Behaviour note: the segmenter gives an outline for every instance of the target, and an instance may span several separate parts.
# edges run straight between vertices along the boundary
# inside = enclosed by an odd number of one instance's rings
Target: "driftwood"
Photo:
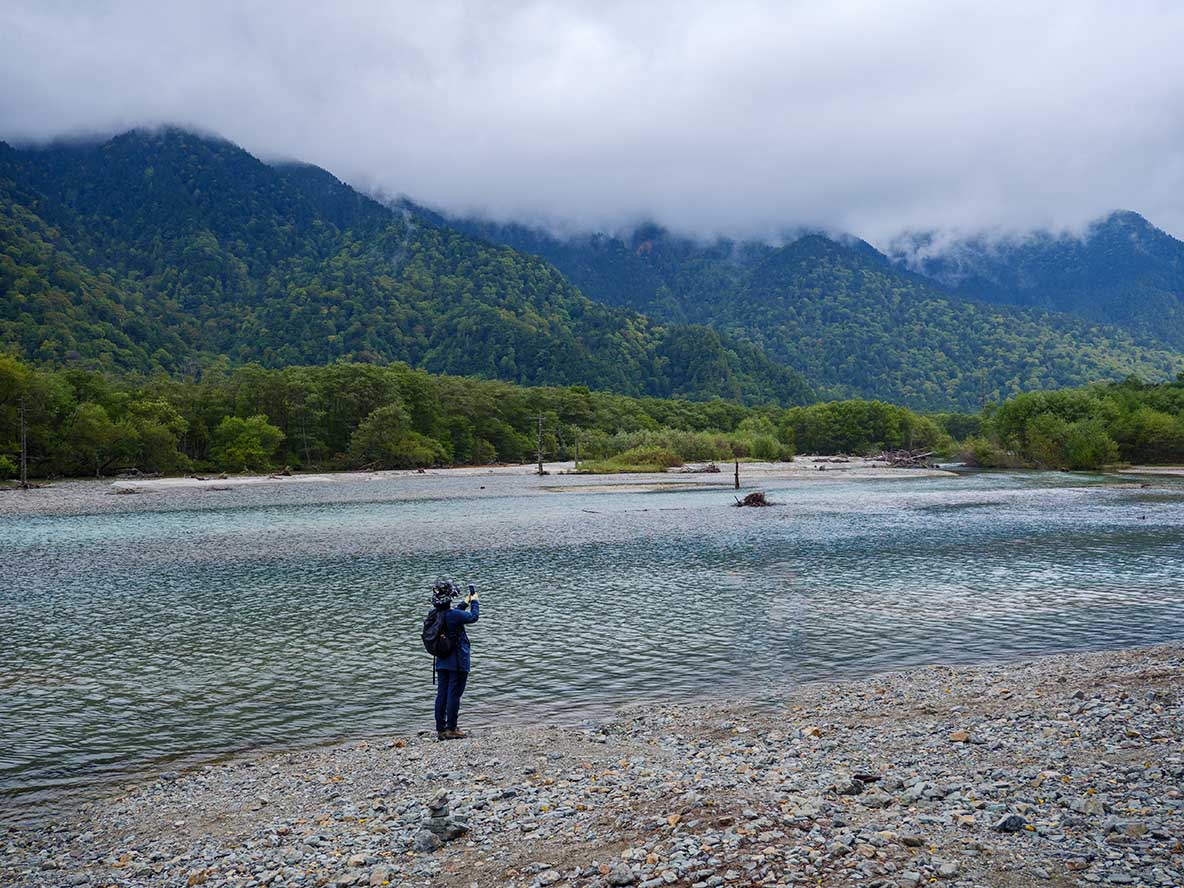
[[[742,499],[736,498],[735,505],[738,507],[764,507],[774,505],[768,501],[764,492],[756,491],[748,494]]]
[[[709,463],[701,466],[685,466],[680,469],[680,473],[721,473],[720,467],[713,463]]]
[[[163,477],[163,473],[159,472],[145,472],[136,467],[131,468],[121,472],[116,475],[117,479],[157,479]]]
[[[932,459],[935,455],[935,451],[905,450],[882,451],[874,460],[886,462],[892,467],[905,468],[929,468],[935,465]]]

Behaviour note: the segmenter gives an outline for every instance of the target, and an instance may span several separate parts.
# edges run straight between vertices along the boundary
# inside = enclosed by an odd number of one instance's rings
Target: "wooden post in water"
[[[21,396],[20,407],[21,439],[20,468],[20,486],[24,489],[28,489],[27,464],[27,436],[26,405],[25,396]]]
[[[735,459],[735,489],[738,490],[740,489],[740,481],[739,468],[738,455]]]

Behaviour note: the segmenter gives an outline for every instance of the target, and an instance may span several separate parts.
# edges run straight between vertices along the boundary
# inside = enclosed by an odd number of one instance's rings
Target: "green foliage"
[[[905,408],[877,401],[850,400],[822,403],[786,411],[783,421],[784,439],[793,441],[800,452],[824,454],[841,453],[863,455],[889,449],[926,449],[945,452],[952,446],[952,439],[934,418],[919,415]]]
[[[1025,393],[1007,401],[984,420],[985,439],[974,439],[970,450],[980,447],[985,451],[980,465],[1002,465],[1008,460],[1054,468],[1092,469],[1121,461],[1148,464],[1184,463],[1184,380],[1149,386],[1133,378],[1120,383],[1061,391]]]
[[[68,427],[66,442],[75,456],[93,466],[96,477],[100,475],[102,470],[119,450],[121,439],[120,429],[110,418],[107,411],[102,405],[89,402],[81,402],[77,407]]]
[[[14,461],[19,451],[18,396],[24,392],[29,408],[30,471],[35,477],[106,475],[133,468],[155,471],[264,469],[285,463],[306,468],[346,469],[373,466],[397,468],[533,460],[540,414],[544,421],[543,447],[547,459],[581,460],[606,460],[636,448],[667,449],[681,461],[793,458],[792,446],[782,432],[785,411],[775,408],[749,408],[722,401],[683,401],[633,397],[591,391],[584,387],[522,387],[498,381],[433,375],[401,365],[339,364],[269,370],[253,364],[233,369],[215,366],[197,378],[181,379],[163,375],[118,377],[89,371],[36,369],[8,356],[0,359],[0,455]]]
[[[964,464],[971,467],[1002,469],[1026,467],[1026,463],[1015,454],[1006,450],[996,442],[990,438],[978,436],[972,436],[962,443],[959,456]]]
[[[953,452],[950,417],[923,416],[899,406],[873,401],[830,402],[786,409],[745,407],[723,401],[685,401],[630,397],[575,387],[522,387],[499,381],[432,375],[403,365],[339,364],[269,370],[253,364],[237,368],[213,367],[198,378],[180,379],[162,375],[117,377],[88,371],[37,369],[9,356],[0,356],[0,457],[14,464],[19,451],[19,400],[23,394],[28,409],[30,472],[35,476],[110,474],[125,469],[172,472],[190,468],[263,468],[284,463],[310,468],[409,467],[533,460],[539,416],[544,420],[543,448],[547,459],[571,460],[576,457],[610,466],[671,464],[669,454],[679,462],[792,459],[795,443],[806,453],[860,453],[900,447]],[[1184,463],[1184,381],[1151,385],[1132,379],[1120,383],[1020,395],[959,425],[979,431],[962,442],[967,461],[989,468],[1034,465],[1085,469],[1114,462]]]
[[[305,364],[405,362],[435,372],[511,380],[523,384],[578,384],[635,395],[793,404],[811,401],[814,393],[798,374],[773,362],[757,348],[706,328],[667,324],[587,299],[551,265],[435,224],[425,215],[378,204],[313,166],[268,166],[228,143],[167,129],[154,134],[133,131],[101,144],[74,144],[19,151],[0,144],[0,340],[37,365],[194,374],[218,365],[218,358],[272,367]],[[301,407],[309,424],[326,409],[334,439],[354,415],[324,403]],[[357,397],[370,400],[360,420],[377,404],[363,383]],[[306,459],[322,444],[309,438]]]
[[[682,239],[649,225],[625,240],[600,236],[565,241],[522,227],[460,222],[456,224],[490,239],[540,256],[555,264],[591,297],[637,310],[662,320],[704,324],[761,347],[769,356],[799,371],[835,398],[879,398],[920,410],[977,409],[987,400],[998,402],[1021,391],[1077,385],[1134,374],[1166,380],[1179,371],[1182,361],[1178,348],[1167,347],[1146,327],[1107,326],[1039,308],[986,304],[951,294],[932,281],[903,271],[865,242],[808,235],[781,247],[723,240],[707,244]],[[1178,286],[1171,292],[1172,316],[1184,325]],[[1111,301],[1122,303],[1126,293],[1115,289]],[[1182,258],[1176,258],[1173,280],[1179,280]],[[1121,318],[1107,315],[1105,319],[1114,326]],[[1167,310],[1164,297],[1155,303]]]
[[[1068,428],[1065,446],[1065,461],[1070,469],[1089,469],[1115,463],[1119,457],[1119,450],[1117,445],[1109,435],[1105,424],[1099,417],[1075,422]]]
[[[286,436],[281,430],[268,422],[265,415],[257,414],[246,418],[231,416],[224,417],[214,431],[212,443],[212,457],[223,467],[233,469],[264,469],[271,466],[276,451]]]
[[[931,235],[921,235],[899,245],[898,260],[941,282],[964,296],[996,303],[1045,308],[1128,329],[1145,340],[1162,342],[1178,351],[1184,346],[1184,244],[1131,211],[1116,212],[1092,224],[1082,235],[1041,233],[1011,241],[985,237],[969,238],[933,251]]]
[[[684,462],[728,461],[738,457],[775,461],[793,459],[793,448],[777,438],[775,432],[765,431],[772,423],[762,415],[754,425],[742,420],[733,431],[708,431],[665,427],[624,431],[598,439],[586,450],[590,455],[605,458],[614,458],[621,453],[642,449],[659,449],[674,453]]]
[[[981,435],[983,426],[983,419],[982,415],[959,413],[939,413],[931,415],[933,419],[953,440],[961,440]]]
[[[410,415],[400,401],[375,409],[358,427],[351,438],[350,457],[355,465],[384,469],[426,467],[448,462],[448,453],[441,443],[412,429]]]
[[[16,462],[4,455],[0,455],[0,480],[7,480],[17,478],[19,474],[19,468]]]
[[[682,459],[674,452],[666,448],[658,446],[639,446],[619,453],[606,460],[581,464],[580,471],[591,474],[632,473],[661,473],[670,468],[683,465]]]

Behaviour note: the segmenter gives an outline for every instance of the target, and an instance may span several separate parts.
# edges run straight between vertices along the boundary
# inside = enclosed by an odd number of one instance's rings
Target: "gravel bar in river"
[[[963,668],[936,666],[854,680],[769,689],[769,702],[731,701],[624,709],[605,722],[572,726],[507,726],[476,729],[468,740],[440,742],[426,736],[394,736],[305,751],[243,758],[124,788],[121,795],[88,803],[52,822],[0,833],[0,884],[7,886],[479,886],[734,886],[767,885],[953,886],[1108,885],[1179,886],[1184,884],[1184,647],[1172,645]]]

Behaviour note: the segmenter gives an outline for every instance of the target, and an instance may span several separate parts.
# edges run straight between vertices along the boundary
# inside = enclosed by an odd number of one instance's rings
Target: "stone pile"
[[[449,797],[447,791],[439,790],[427,804],[428,815],[423,824],[423,828],[417,833],[414,843],[415,849],[419,851],[432,851],[438,848],[444,843],[459,838],[469,831],[468,823],[463,817],[450,815],[449,810]]]

